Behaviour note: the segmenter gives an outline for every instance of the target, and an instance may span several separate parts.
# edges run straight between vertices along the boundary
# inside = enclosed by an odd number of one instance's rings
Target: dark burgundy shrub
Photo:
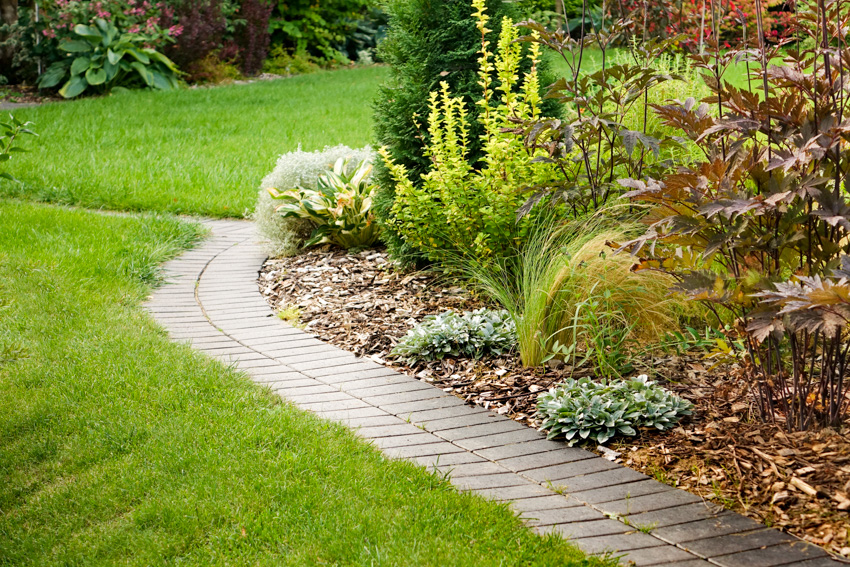
[[[246,75],[255,75],[262,70],[263,63],[268,53],[270,39],[269,28],[269,22],[273,5],[263,0],[243,0],[238,13],[238,19],[242,21],[236,33],[236,41],[240,51],[240,65],[242,72]]]
[[[198,65],[214,51],[220,47],[226,30],[226,20],[221,8],[220,0],[184,0],[176,6],[175,12],[178,24],[184,29],[176,42],[165,50],[167,55],[187,74],[190,81],[194,79],[194,74],[199,71]]]

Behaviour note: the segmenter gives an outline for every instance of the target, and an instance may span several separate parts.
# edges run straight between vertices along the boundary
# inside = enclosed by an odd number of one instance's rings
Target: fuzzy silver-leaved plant
[[[674,427],[681,417],[692,413],[692,404],[661,387],[644,374],[628,380],[592,380],[588,378],[571,379],[539,395],[537,403],[538,417],[544,420],[541,429],[548,430],[548,439],[563,435],[570,446],[588,439],[603,444],[616,435],[634,436],[640,427],[653,427],[659,430],[664,430]]]
[[[304,152],[299,145],[298,150],[281,155],[273,171],[262,180],[255,210],[252,216],[260,233],[266,239],[265,252],[273,256],[292,256],[300,250],[313,231],[314,225],[309,220],[295,217],[285,217],[275,212],[279,205],[268,192],[268,188],[275,188],[281,191],[291,190],[299,186],[310,189],[316,189],[319,176],[329,171],[339,158],[349,159],[349,167],[353,170],[361,161],[374,161],[375,154],[369,146],[357,150],[344,145],[328,147],[321,151]]]
[[[447,356],[478,358],[488,353],[499,355],[512,349],[516,344],[516,326],[507,311],[480,309],[459,315],[451,311],[437,315],[428,316],[401,339],[392,352],[412,364],[418,361],[441,359]]]

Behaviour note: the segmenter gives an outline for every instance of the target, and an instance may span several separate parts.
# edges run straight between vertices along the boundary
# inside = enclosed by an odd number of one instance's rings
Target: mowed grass
[[[28,203],[0,202],[0,515],[0,565],[554,565],[596,565],[560,539],[534,537],[507,508],[452,489],[447,482],[411,464],[389,460],[342,427],[301,412],[229,368],[170,341],[139,306],[157,277],[157,266],[199,237],[197,226],[162,217],[122,217]]]
[[[14,111],[18,118],[33,121],[40,138],[22,140],[32,152],[18,155],[4,167],[23,183],[0,183],[0,195],[115,210],[140,210],[207,215],[216,217],[239,216],[253,209],[260,180],[271,171],[279,155],[302,146],[307,152],[340,143],[359,148],[371,142],[372,98],[389,71],[381,66],[319,73],[274,81],[201,89],[184,89],[172,92],[134,92],[113,96],[52,104]]]

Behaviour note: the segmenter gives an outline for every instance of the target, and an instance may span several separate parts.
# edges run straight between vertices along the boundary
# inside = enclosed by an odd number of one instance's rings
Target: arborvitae
[[[391,66],[391,78],[381,88],[375,104],[375,132],[379,146],[386,146],[393,161],[406,167],[415,181],[429,169],[429,161],[423,149],[427,140],[426,122],[429,92],[437,89],[441,81],[447,81],[454,96],[463,96],[468,108],[472,160],[477,161],[480,156],[479,139],[482,131],[477,119],[479,108],[475,103],[482,95],[477,75],[481,36],[476,28],[470,0],[388,0],[386,7],[390,17],[388,36],[379,47],[380,58]],[[387,223],[394,198],[394,184],[385,166],[378,160],[374,177],[379,185],[374,205],[377,218],[384,226],[383,237],[392,258],[407,265],[422,259]],[[487,0],[487,13],[491,18],[489,23],[491,48],[497,43],[503,17],[508,16],[516,22],[518,18],[512,6],[500,0]],[[543,88],[553,82],[545,69],[540,69]],[[552,115],[558,111],[553,100],[543,108],[545,114]],[[529,63],[524,60],[522,71],[527,70]]]

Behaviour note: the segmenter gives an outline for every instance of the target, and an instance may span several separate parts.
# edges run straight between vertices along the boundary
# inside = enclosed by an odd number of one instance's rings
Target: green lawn
[[[138,306],[156,279],[158,265],[198,238],[198,227],[166,217],[118,217],[35,204],[0,202],[0,397],[0,565],[555,565],[594,565],[560,539],[532,536],[506,507],[455,491],[448,483],[407,462],[389,461],[346,429],[293,408],[237,372],[170,340]]]
[[[239,216],[253,208],[260,180],[271,171],[278,156],[299,146],[308,151],[342,143],[356,148],[371,143],[371,99],[389,70],[380,66],[306,75],[283,80],[205,89],[186,89],[170,92],[133,92],[115,96],[46,105],[14,112],[18,118],[34,121],[40,137],[37,143],[25,141],[33,151],[19,156],[6,167],[22,184],[0,183],[0,195],[118,210],[143,210],[216,216]]]

